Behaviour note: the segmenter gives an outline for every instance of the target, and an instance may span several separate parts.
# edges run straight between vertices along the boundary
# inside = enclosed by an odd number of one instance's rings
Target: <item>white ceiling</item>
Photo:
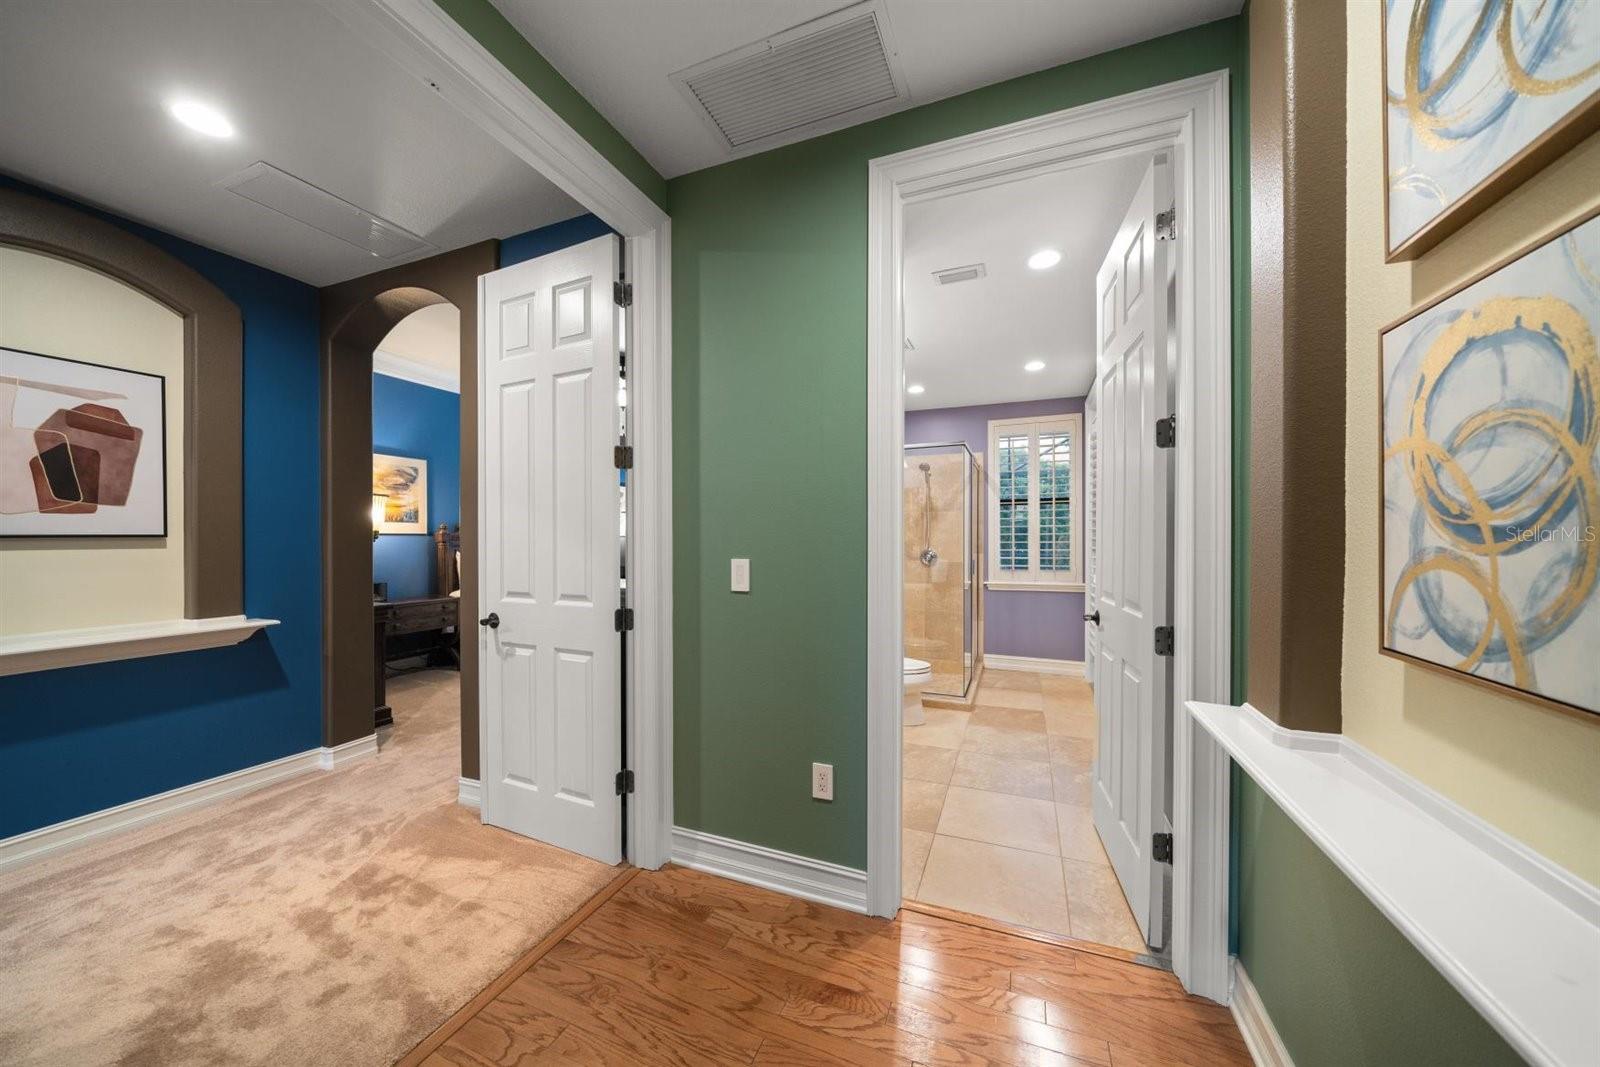
[[[492,0],[496,7],[664,176],[671,177],[723,162],[734,157],[669,79],[673,73],[845,7],[852,0]],[[1240,0],[880,0],[909,94],[899,110],[1234,14],[1241,10]]]
[[[923,384],[925,393],[905,396],[907,410],[915,410],[1086,395],[1094,380],[1095,276],[1149,157],[1137,156],[909,205],[906,209],[903,285],[906,336],[915,347],[905,354],[906,384]],[[939,284],[932,272],[976,263],[986,264],[986,277],[947,285]],[[1028,257],[1045,247],[1058,250],[1063,258],[1054,268],[1038,271],[1028,268]],[[1026,372],[1023,365],[1034,358],[1047,363],[1043,371]]]
[[[0,170],[316,285],[328,284],[476,241],[517,233],[582,213],[580,207],[312,0],[50,0],[46,2],[0,2]],[[261,159],[423,237],[435,247],[387,261],[217,187],[217,183]],[[177,125],[165,111],[169,97],[191,95],[227,112],[238,132],[232,141],[211,140]]]

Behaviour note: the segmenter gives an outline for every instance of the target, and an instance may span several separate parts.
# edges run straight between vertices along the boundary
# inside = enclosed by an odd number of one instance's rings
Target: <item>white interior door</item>
[[[1170,693],[1168,660],[1155,652],[1156,627],[1166,624],[1169,455],[1155,443],[1156,422],[1167,415],[1167,242],[1156,238],[1156,215],[1171,203],[1170,169],[1160,160],[1148,167],[1097,275],[1098,509],[1096,603],[1099,619],[1094,695],[1099,730],[1093,796],[1094,822],[1145,940],[1160,939],[1166,880],[1152,854],[1157,778],[1164,757],[1159,748],[1158,716],[1167,714]]]
[[[482,820],[612,864],[621,860],[622,824],[616,777],[621,764],[621,656],[615,614],[619,606],[619,482],[612,455],[619,435],[617,313],[612,296],[619,263],[618,237],[608,236],[491,273],[480,280],[480,367],[481,601],[487,622],[480,625],[482,720]]]
[[[1085,679],[1092,687],[1095,683],[1095,670],[1099,654],[1097,593],[1098,581],[1098,495],[1100,482],[1099,461],[1099,399],[1097,385],[1091,389],[1085,401],[1083,450],[1085,481],[1083,488],[1084,504],[1083,546],[1084,550],[1084,659]]]

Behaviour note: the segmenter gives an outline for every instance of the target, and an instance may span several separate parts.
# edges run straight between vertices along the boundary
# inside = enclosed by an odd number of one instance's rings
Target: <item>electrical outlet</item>
[[[736,558],[731,560],[731,591],[738,593],[748,593],[750,589],[750,560]]]
[[[833,768],[831,764],[813,763],[812,768],[812,795],[814,799],[830,801],[833,799]]]

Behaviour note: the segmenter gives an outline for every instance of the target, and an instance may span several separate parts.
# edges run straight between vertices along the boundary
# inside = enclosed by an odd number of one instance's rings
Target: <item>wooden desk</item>
[[[459,670],[459,599],[452,596],[433,596],[374,602],[375,691],[374,718],[375,726],[387,725],[393,722],[392,710],[386,700],[387,662],[392,659],[425,657],[432,666],[444,658],[449,666]],[[410,635],[428,635],[432,641],[398,642],[394,640]]]

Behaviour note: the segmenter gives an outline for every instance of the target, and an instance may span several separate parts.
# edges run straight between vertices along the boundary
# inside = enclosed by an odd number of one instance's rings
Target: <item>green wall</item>
[[[570,126],[624,174],[638,188],[663,208],[667,205],[665,181],[645,159],[494,7],[490,0],[435,0],[436,4]]]
[[[865,864],[867,162],[875,157],[1217,69],[1242,75],[1244,25],[1236,17],[1012,80],[795,145],[669,180],[668,207],[674,221],[675,817],[677,824],[855,867]],[[830,804],[809,799],[810,762],[834,763],[837,798]],[[728,592],[728,559],[752,559],[752,593]],[[1243,229],[1235,233],[1236,284],[1245,282]],[[1235,94],[1234,139],[1243,146],[1242,94]],[[1245,380],[1246,332],[1236,342],[1237,380]]]
[[[1247,775],[1238,774],[1239,865],[1237,869],[1239,938],[1238,954],[1297,1067],[1485,1067],[1524,1061]]]

